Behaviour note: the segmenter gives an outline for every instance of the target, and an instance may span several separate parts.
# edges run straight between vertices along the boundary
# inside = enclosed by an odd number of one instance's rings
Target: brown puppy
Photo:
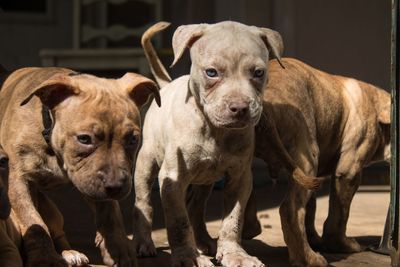
[[[117,200],[127,195],[131,189],[132,169],[140,132],[140,117],[138,108],[146,101],[149,94],[154,93],[159,103],[159,94],[156,86],[151,80],[133,73],[128,73],[119,79],[105,79],[60,68],[25,68],[14,72],[6,80],[0,92],[0,141],[8,155],[10,164],[9,195],[16,221],[22,236],[27,266],[54,266],[83,265],[88,262],[86,256],[71,249],[63,231],[63,219],[57,208],[43,192],[45,189],[71,182],[82,192],[95,212],[97,228],[96,244],[101,250],[104,263],[110,266],[136,266],[134,250],[126,237]]]
[[[312,245],[321,246],[328,250],[336,252],[353,252],[361,250],[361,246],[353,239],[346,237],[346,227],[351,201],[358,187],[362,168],[372,162],[390,159],[390,94],[372,85],[354,79],[328,74],[313,68],[297,60],[288,58],[283,60],[286,69],[282,70],[276,62],[270,63],[270,80],[264,93],[264,115],[256,129],[256,156],[266,161],[271,168],[272,174],[276,174],[282,166],[269,139],[271,131],[276,129],[286,149],[298,165],[307,175],[332,176],[331,185],[329,214],[324,226],[322,241],[314,228],[315,198],[311,192],[291,181],[287,195],[280,208],[282,226],[284,237],[288,247],[291,263],[296,266],[327,266],[326,260],[319,254],[313,251],[307,241],[306,235]],[[250,207],[249,211],[256,209]],[[252,217],[256,218],[254,212]]]

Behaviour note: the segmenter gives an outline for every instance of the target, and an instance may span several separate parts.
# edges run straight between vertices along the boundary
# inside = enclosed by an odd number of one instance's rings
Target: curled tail
[[[305,188],[309,190],[317,190],[321,185],[325,179],[307,175],[300,169],[296,163],[291,157],[284,146],[280,138],[274,122],[269,113],[264,111],[263,114],[264,118],[257,127],[257,131],[262,131],[256,134],[262,134],[261,138],[268,138],[267,145],[269,147],[262,147],[263,153],[263,159],[266,158],[267,164],[274,168],[279,169],[282,167],[286,169],[290,172],[293,179],[299,184]]]
[[[163,65],[160,60],[151,42],[151,38],[157,33],[163,30],[168,27],[170,23],[161,21],[155,24],[145,31],[141,39],[141,43],[150,66],[151,71],[160,87],[161,88],[171,82],[171,78]]]

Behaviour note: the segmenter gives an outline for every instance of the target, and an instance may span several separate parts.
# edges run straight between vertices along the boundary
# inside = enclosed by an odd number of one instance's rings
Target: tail
[[[170,23],[161,21],[155,24],[145,31],[141,39],[141,43],[148,61],[151,69],[151,71],[155,78],[160,88],[164,87],[166,85],[171,82],[171,78],[163,65],[160,60],[151,42],[151,38],[157,33],[163,30],[168,27]]]
[[[282,165],[286,169],[292,174],[292,178],[299,184],[305,188],[309,190],[317,190],[321,185],[325,179],[317,177],[307,175],[298,167],[296,163],[291,157],[284,146],[278,133],[274,122],[271,116],[268,112],[264,112],[265,117],[267,121],[263,123],[263,127],[265,127],[265,131],[263,131],[264,134],[267,133],[268,143],[271,147],[270,148],[269,154],[274,153],[273,157],[278,159],[281,162],[275,162],[279,165]]]

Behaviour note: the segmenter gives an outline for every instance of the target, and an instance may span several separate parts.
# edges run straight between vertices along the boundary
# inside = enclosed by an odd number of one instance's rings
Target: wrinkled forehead
[[[62,103],[63,108],[59,109],[63,111],[62,116],[69,116],[73,115],[77,124],[85,124],[88,122],[96,121],[110,127],[124,127],[127,125],[133,125],[139,129],[140,123],[140,112],[134,101],[130,99],[128,95],[122,92],[120,88],[111,88],[113,87],[103,88],[97,87],[96,90],[91,90],[83,89],[81,93],[77,96],[74,96]]]
[[[217,27],[208,29],[204,35],[196,42],[194,44],[191,49],[191,57],[195,60],[206,61],[211,60],[214,58],[224,58],[228,60],[240,60],[244,58],[257,59],[257,58],[266,62],[268,59],[268,50],[260,35],[249,29],[233,27]]]

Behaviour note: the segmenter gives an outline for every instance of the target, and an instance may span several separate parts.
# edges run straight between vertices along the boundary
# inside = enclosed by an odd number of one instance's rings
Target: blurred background
[[[175,28],[181,24],[200,23],[212,23],[225,20],[233,20],[252,25],[272,28],[280,32],[283,37],[285,45],[285,56],[298,58],[315,67],[336,74],[341,74],[354,77],[388,89],[389,85],[390,55],[390,0],[339,0],[331,1],[307,0],[140,0],[0,0],[0,61],[6,68],[13,69],[28,66],[64,66],[91,72],[98,72],[108,76],[123,73],[129,70],[148,71],[139,45],[140,35],[150,25],[161,20],[169,21],[173,24],[156,42],[157,46],[166,57],[170,52],[172,34]],[[183,62],[175,69],[171,70],[175,75],[188,72],[188,62]],[[171,61],[167,57],[164,62],[169,65]]]

